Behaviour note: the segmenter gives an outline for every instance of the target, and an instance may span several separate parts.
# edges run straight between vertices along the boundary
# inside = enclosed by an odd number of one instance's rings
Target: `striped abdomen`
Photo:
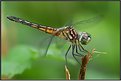
[[[53,35],[57,35],[55,34],[57,31],[57,29],[55,28],[44,26],[34,23],[21,19],[13,16],[6,17],[9,19],[9,20],[23,24],[29,26],[33,28],[39,29],[40,30]]]

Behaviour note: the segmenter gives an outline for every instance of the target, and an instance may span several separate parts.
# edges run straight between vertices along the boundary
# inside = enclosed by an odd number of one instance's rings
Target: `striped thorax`
[[[61,28],[58,29],[58,34],[59,32],[58,36],[67,40],[68,40],[73,43],[77,43],[78,40],[82,45],[87,45],[91,40],[91,35],[89,33],[85,32],[77,33],[75,29],[72,28],[74,27],[67,27],[69,26]]]

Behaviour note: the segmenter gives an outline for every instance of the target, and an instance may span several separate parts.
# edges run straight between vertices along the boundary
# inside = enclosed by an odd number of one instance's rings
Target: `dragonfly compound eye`
[[[91,40],[91,35],[90,34],[86,32],[83,32],[79,34],[79,41],[80,41],[82,45],[87,45]]]

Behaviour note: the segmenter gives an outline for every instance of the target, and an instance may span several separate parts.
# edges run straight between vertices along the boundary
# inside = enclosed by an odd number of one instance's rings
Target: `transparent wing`
[[[65,59],[65,55],[68,48],[70,44],[70,42],[55,36],[51,36],[44,41],[45,42],[40,42],[40,46],[41,45],[39,50],[40,52],[40,60],[42,56],[43,57],[44,55],[44,58],[49,58],[47,57],[52,58],[53,58],[57,60],[62,60],[60,61],[66,62]],[[75,62],[73,58],[68,58],[68,62],[73,63]],[[71,54],[71,52],[69,52],[68,55],[69,57]],[[39,59],[38,61],[40,61]]]
[[[71,25],[74,26],[82,24],[86,24],[95,23],[101,21],[101,20],[103,17],[103,15],[97,15],[99,16],[92,17],[84,20],[78,21]]]
[[[102,20],[104,16],[102,15],[98,15],[96,16],[92,16],[94,17],[87,18],[83,20],[77,19],[77,20],[73,18],[69,20],[67,24],[65,25],[67,26],[74,27],[76,29],[80,29],[81,30],[92,27],[96,25],[98,24],[96,23],[98,23]]]
[[[64,50],[62,52],[61,49],[63,49],[64,45],[66,44],[66,42],[69,42],[56,36],[50,35],[51,34],[44,33],[40,31],[40,36],[38,38],[40,38],[39,40],[36,41],[36,45],[39,51],[40,51],[40,56],[57,55],[60,51],[61,53],[64,52]],[[53,51],[57,51],[57,54],[56,54],[56,52]],[[58,51],[57,50],[58,50]],[[54,53],[53,52],[54,52]],[[53,53],[53,54],[52,53]]]

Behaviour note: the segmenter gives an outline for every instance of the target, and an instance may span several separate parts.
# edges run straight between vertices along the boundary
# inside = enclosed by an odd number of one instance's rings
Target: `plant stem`
[[[65,64],[65,68],[66,76],[66,80],[70,80],[70,74],[68,69],[66,65]]]
[[[88,54],[81,58],[82,65],[81,65],[80,69],[79,78],[77,79],[81,80],[84,80],[85,78],[86,71],[88,62],[90,61],[90,59],[94,53],[95,49],[93,49],[91,54],[89,51]],[[66,80],[70,80],[70,74],[68,69],[66,65],[65,66],[66,76]]]
[[[82,62],[82,64],[80,68],[79,79],[80,80],[84,80],[85,78],[86,71],[88,62],[89,62],[91,57],[93,56],[91,55],[93,54],[95,49],[93,49],[92,52],[92,54],[89,52],[88,53],[88,54],[81,58]]]

